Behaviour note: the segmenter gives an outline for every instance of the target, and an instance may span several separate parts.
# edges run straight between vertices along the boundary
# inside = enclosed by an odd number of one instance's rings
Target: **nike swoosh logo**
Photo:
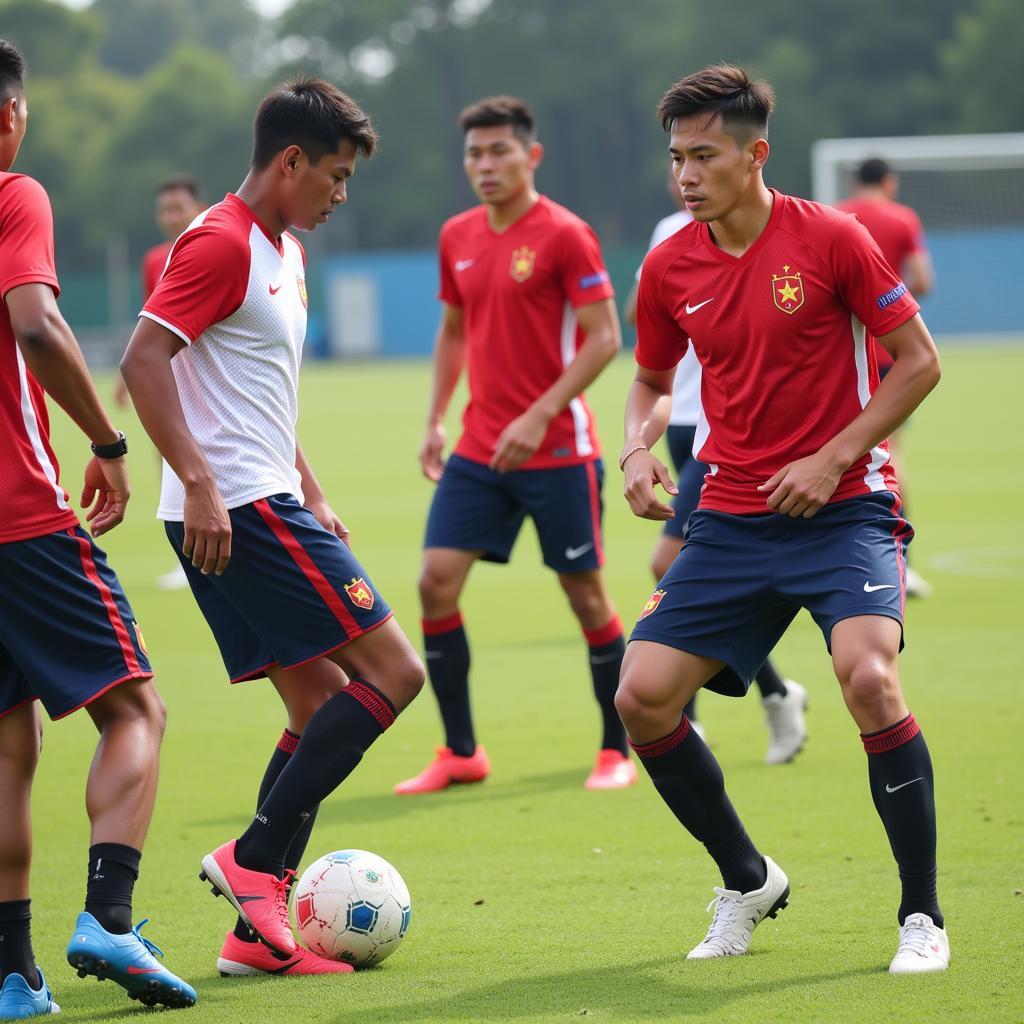
[[[279,285],[276,287],[272,285],[268,285],[270,295],[275,295],[279,292],[282,285]]]
[[[567,547],[565,551],[565,557],[570,560],[574,560],[578,558],[595,546],[590,542],[577,548]]]
[[[591,665],[598,665],[608,663],[621,658],[620,654],[614,653],[602,656],[591,656],[590,661]]]
[[[863,588],[865,593],[872,593],[884,589],[897,589],[896,585],[883,584],[873,585],[865,582]]]
[[[137,975],[149,973],[157,973],[161,970],[159,967],[147,968],[137,967],[133,965],[129,965],[126,972],[130,975]]]
[[[269,973],[280,975],[285,973],[302,961],[296,959],[279,968],[271,970]]]
[[[454,265],[456,272],[461,272],[473,266],[475,262],[474,258],[473,259],[457,260]]]
[[[261,900],[266,898],[258,895],[240,895],[235,897],[238,903],[242,903],[242,904],[256,900]]]
[[[923,781],[924,777],[919,777],[894,787],[887,784],[885,788],[887,793],[891,794],[918,781]]]
[[[685,310],[688,315],[693,313],[714,300],[714,296],[697,304],[692,306],[687,302]]]

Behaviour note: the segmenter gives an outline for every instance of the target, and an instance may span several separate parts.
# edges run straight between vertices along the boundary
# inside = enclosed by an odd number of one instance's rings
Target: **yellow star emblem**
[[[781,302],[797,301],[798,295],[798,287],[790,283],[786,283],[783,287],[778,290]]]

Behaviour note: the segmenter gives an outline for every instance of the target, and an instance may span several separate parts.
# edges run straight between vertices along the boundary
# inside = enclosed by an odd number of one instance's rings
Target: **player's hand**
[[[85,517],[93,536],[98,537],[119,525],[124,517],[131,490],[125,457],[107,460],[99,459],[93,456],[85,468],[81,505],[83,508],[92,507]]]
[[[431,481],[437,483],[441,478],[444,468],[442,454],[446,440],[446,431],[442,423],[428,425],[427,431],[419,453],[419,459],[423,474]]]
[[[114,400],[117,405],[122,408],[126,408],[131,404],[130,395],[123,377],[119,373],[118,375],[114,393]]]
[[[325,501],[306,503],[306,508],[311,512],[319,523],[328,531],[339,537],[346,545],[350,546],[350,531]]]
[[[204,575],[213,572],[218,576],[224,572],[230,560],[232,528],[226,507],[215,483],[210,482],[186,488],[184,506],[184,537],[181,551]]]
[[[793,518],[810,518],[831,498],[838,486],[844,468],[836,465],[835,460],[819,451],[815,454],[793,462],[785,466],[757,489],[767,495],[767,504],[770,509]]]
[[[514,470],[528,461],[542,443],[550,422],[547,416],[538,410],[531,408],[518,417],[507,426],[498,439],[490,464],[490,468],[502,473]]]
[[[667,467],[648,451],[640,449],[627,458],[623,467],[624,475],[624,493],[631,510],[635,516],[656,521],[666,521],[675,517],[675,512],[673,508],[657,499],[654,488],[656,484],[660,484],[666,492],[672,495],[678,494],[678,489],[672,480]]]

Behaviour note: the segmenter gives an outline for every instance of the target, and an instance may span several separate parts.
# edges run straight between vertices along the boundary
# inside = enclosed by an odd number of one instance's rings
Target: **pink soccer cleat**
[[[214,895],[224,895],[235,908],[242,919],[272,951],[280,956],[293,956],[297,947],[291,930],[287,906],[288,882],[269,873],[254,871],[240,866],[235,859],[236,840],[231,840],[203,858],[200,879],[210,882]]]
[[[450,748],[444,747],[437,748],[435,759],[419,775],[399,783],[394,788],[395,793],[402,795],[418,794],[441,791],[454,784],[463,784],[481,782],[490,774],[491,765],[482,745],[478,745],[471,756],[465,757],[454,754]]]
[[[598,790],[624,788],[634,784],[637,780],[636,768],[632,760],[615,749],[602,749],[598,753],[594,768],[585,783],[585,789]]]
[[[257,942],[244,942],[229,930],[217,961],[217,967],[222,977],[271,974],[282,975],[345,974],[354,972],[353,965],[328,959],[298,946],[292,955],[282,962],[264,944]]]

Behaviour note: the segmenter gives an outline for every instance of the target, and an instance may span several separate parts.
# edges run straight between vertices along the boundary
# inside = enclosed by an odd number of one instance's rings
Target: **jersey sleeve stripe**
[[[26,366],[20,348],[16,346],[16,357],[19,376],[21,409],[24,426],[32,447],[40,471],[53,489],[57,507],[63,511],[70,509],[63,489],[58,482],[57,471],[44,446],[28,383]]]
[[[192,346],[194,339],[189,338],[185,332],[170,322],[158,316],[147,310],[143,309],[140,313],[140,317],[144,317],[148,318],[169,330],[184,341],[186,345]]]
[[[589,429],[589,418],[584,404],[577,396],[570,400],[569,407],[574,422],[576,451],[577,456],[585,457],[593,454],[593,447],[591,443]],[[566,303],[563,315],[561,334],[561,353],[563,367],[568,367],[576,357],[576,348],[575,344],[577,325],[577,319],[571,304]]]

